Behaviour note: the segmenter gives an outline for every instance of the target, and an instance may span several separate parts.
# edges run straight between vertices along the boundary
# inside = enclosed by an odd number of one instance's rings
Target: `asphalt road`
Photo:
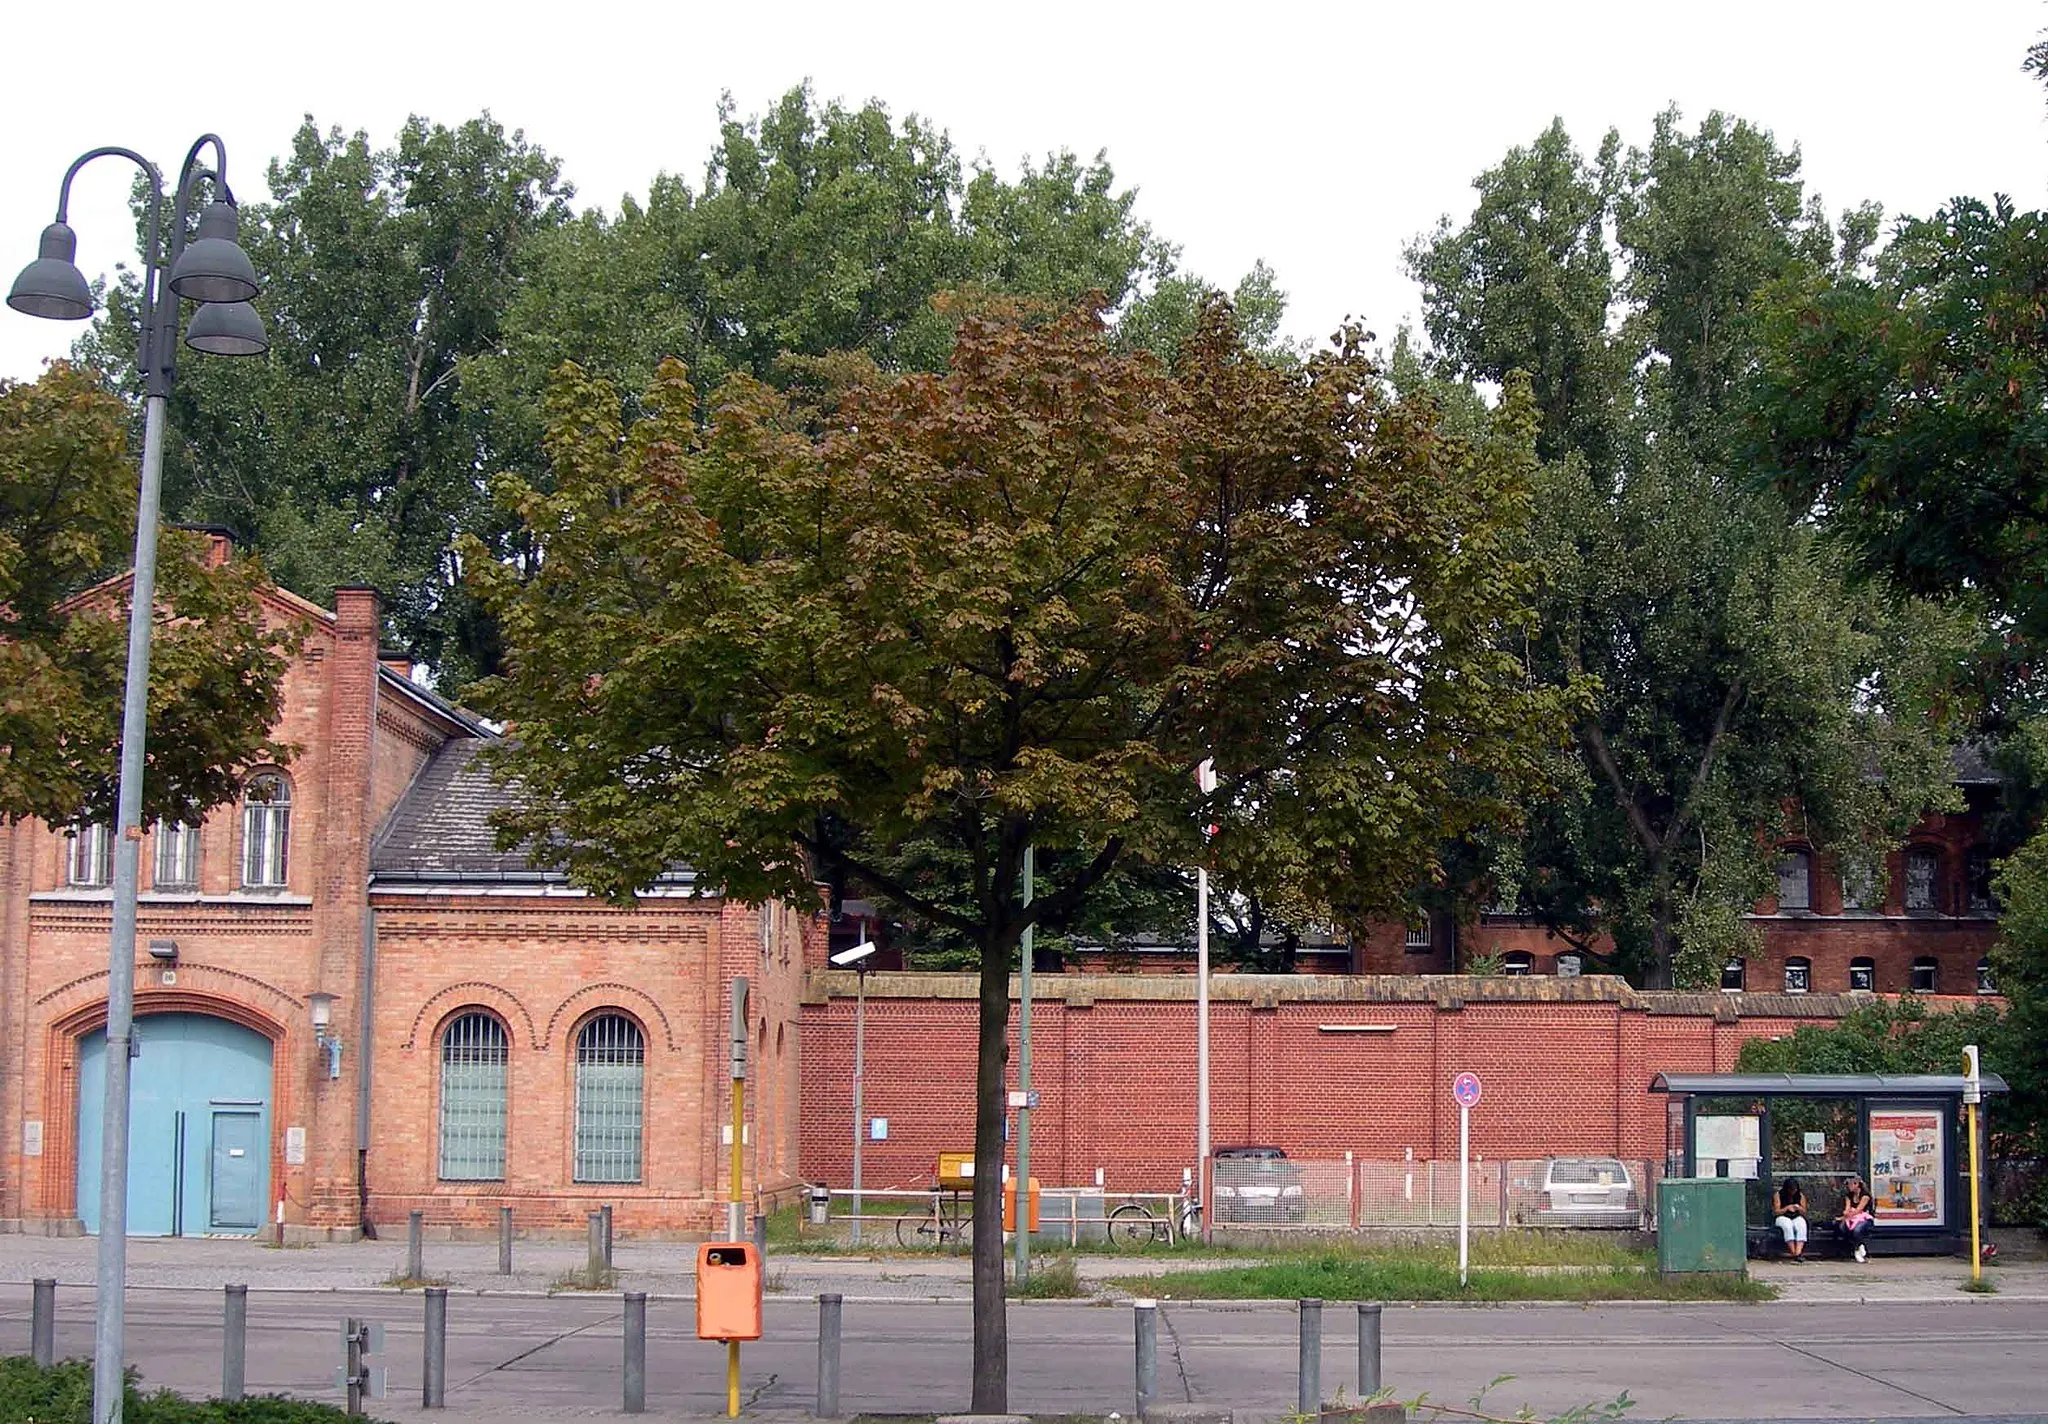
[[[2028,1415],[2048,1399],[2048,1303],[1992,1299],[1886,1306],[1387,1307],[1383,1320],[1385,1382],[1400,1394],[1464,1403],[1500,1375],[1514,1376],[1486,1394],[1485,1412],[1510,1416],[1525,1405],[1544,1415],[1629,1392],[1633,1419],[1905,1418]],[[562,1417],[616,1410],[620,1401],[621,1323],[617,1297],[449,1295],[448,1415]],[[333,1399],[341,1317],[352,1314],[385,1322],[391,1395],[372,1412],[395,1420],[418,1416],[422,1303],[416,1294],[252,1291],[249,1297],[249,1389]],[[1282,1414],[1295,1400],[1296,1319],[1291,1305],[1163,1303],[1160,1309],[1160,1381],[1163,1397]],[[964,1303],[846,1304],[842,1391],[843,1412],[908,1413],[962,1409],[968,1400],[968,1319]],[[1131,1411],[1132,1321],[1129,1307],[1033,1301],[1010,1310],[1011,1407],[1027,1413]],[[220,1294],[212,1292],[134,1289],[129,1300],[129,1354],[149,1385],[208,1395],[220,1386]],[[648,1406],[651,1414],[721,1414],[724,1406],[723,1346],[696,1340],[690,1303],[649,1302]],[[753,1413],[808,1411],[814,1399],[816,1307],[810,1300],[769,1297],[766,1339],[743,1348],[744,1399]],[[1334,1303],[1325,1311],[1324,1395],[1356,1397],[1354,1312]],[[59,1296],[58,1354],[91,1353],[91,1292],[67,1287]],[[0,1312],[0,1352],[27,1349],[26,1294],[10,1294]]]

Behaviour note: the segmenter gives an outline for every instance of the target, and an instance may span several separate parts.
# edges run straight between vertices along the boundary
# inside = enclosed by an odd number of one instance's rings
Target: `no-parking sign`
[[[1459,1106],[1468,1109],[1478,1104],[1482,1095],[1481,1081],[1476,1074],[1469,1072],[1461,1072],[1453,1079],[1452,1096]]]

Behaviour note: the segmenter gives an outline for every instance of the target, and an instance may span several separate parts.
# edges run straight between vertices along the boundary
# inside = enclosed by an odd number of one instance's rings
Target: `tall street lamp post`
[[[66,219],[72,180],[87,163],[104,155],[126,158],[145,171],[151,192],[144,251],[137,366],[144,379],[145,422],[127,649],[111,916],[99,1235],[97,1255],[94,1396],[94,1424],[121,1424],[124,1386],[123,1354],[129,1103],[141,804],[165,410],[174,377],[182,298],[201,303],[185,331],[185,345],[213,355],[256,355],[268,348],[262,322],[248,301],[261,290],[250,261],[239,245],[237,211],[227,181],[224,145],[209,133],[189,148],[175,187],[167,253],[163,239],[163,181],[154,164],[126,147],[98,147],[77,158],[64,175],[55,220],[42,234],[39,257],[22,271],[7,296],[8,306],[35,317],[83,320],[95,309],[90,287],[75,264],[76,238]],[[199,210],[196,234],[186,239],[191,203],[203,182],[212,188],[212,199]],[[215,160],[210,168],[200,161],[209,147]]]

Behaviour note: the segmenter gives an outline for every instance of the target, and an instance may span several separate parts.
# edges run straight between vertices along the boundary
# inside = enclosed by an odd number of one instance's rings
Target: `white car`
[[[1540,1197],[1526,1215],[1531,1224],[1571,1227],[1635,1229],[1642,1225],[1642,1204],[1628,1167],[1618,1159],[1595,1157],[1560,1157],[1547,1160]]]

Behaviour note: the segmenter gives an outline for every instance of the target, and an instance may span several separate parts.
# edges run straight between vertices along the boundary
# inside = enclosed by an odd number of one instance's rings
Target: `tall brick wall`
[[[1656,1071],[1729,1071],[1744,1039],[1788,1034],[1800,1023],[1832,1021],[1853,1001],[1843,996],[1645,995],[1616,980],[1221,976],[1214,981],[1211,1023],[1213,1143],[1279,1145],[1298,1157],[1455,1157],[1458,1116],[1447,1089],[1457,1071],[1479,1072],[1487,1095],[1473,1118],[1474,1152],[1490,1157],[1592,1154],[1661,1159],[1665,1150],[1664,1099],[1646,1091]],[[1195,1159],[1195,985],[1163,976],[1064,976],[1037,981],[1033,1025],[1033,1175],[1049,1184],[1088,1184],[1099,1169],[1110,1189],[1171,1190]],[[888,1140],[864,1144],[863,1185],[880,1188],[929,1186],[938,1152],[971,1147],[975,1004],[971,976],[870,974],[867,985],[864,1114],[888,1119]],[[843,1187],[850,1181],[854,982],[852,974],[820,970],[809,977],[803,1009],[802,1164],[805,1178]],[[1010,1062],[1016,1063],[1017,1028],[1013,1009]]]

